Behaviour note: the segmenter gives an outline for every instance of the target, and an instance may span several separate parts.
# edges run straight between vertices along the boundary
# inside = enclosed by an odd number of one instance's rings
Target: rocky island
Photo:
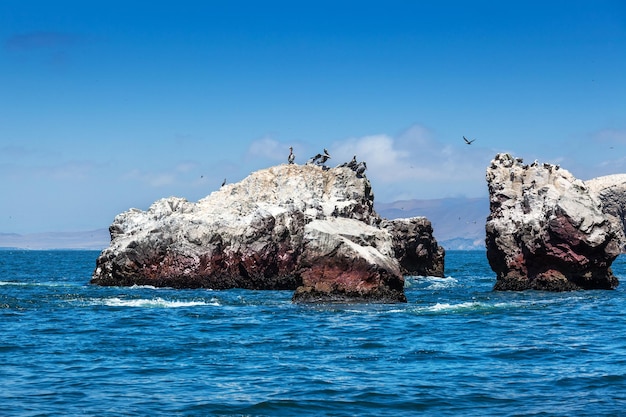
[[[373,209],[374,197],[369,180],[361,172],[346,165],[332,168],[311,164],[302,165],[287,164],[256,171],[238,183],[228,184],[195,203],[174,196],[157,201],[146,211],[132,209],[118,215],[110,227],[111,244],[99,255],[91,283],[98,285],[151,285],[160,287],[225,289],[229,288],[294,290],[293,301],[298,302],[406,302],[403,275],[443,275],[444,251],[434,239],[430,222],[422,217],[393,220],[382,219]]]
[[[488,260],[497,277],[494,290],[521,290],[530,289],[556,291],[583,289],[612,289],[618,287],[618,280],[612,273],[611,264],[621,251],[622,228],[604,212],[601,200],[589,186],[558,165],[543,163],[524,164],[522,159],[499,153],[492,161],[486,173],[490,202],[490,213],[486,225],[486,243]]]

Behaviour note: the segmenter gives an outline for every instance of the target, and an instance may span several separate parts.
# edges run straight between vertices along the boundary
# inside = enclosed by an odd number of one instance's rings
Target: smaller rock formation
[[[392,237],[394,254],[400,265],[401,271],[403,275],[435,276],[440,277],[444,276],[444,268],[445,250],[437,242],[433,237],[433,229],[430,221],[425,217],[414,217],[402,219],[385,220],[381,223],[381,227],[389,231]]]
[[[294,293],[293,300],[297,302],[339,302],[370,301],[386,303],[405,302],[404,283],[397,260],[393,258],[393,246],[390,234],[376,227],[365,225],[357,220],[342,218],[334,218],[326,220],[315,220],[305,226],[303,255],[300,261],[300,274],[303,282]]]
[[[497,154],[486,172],[490,201],[490,212],[486,226],[486,243],[488,260],[498,278],[494,290],[523,290],[530,289],[556,291],[583,289],[612,289],[617,287],[618,281],[609,267],[620,252],[619,231],[602,210],[602,203],[583,181],[577,179],[566,170],[556,165],[535,163],[525,166],[522,160],[507,154]]]

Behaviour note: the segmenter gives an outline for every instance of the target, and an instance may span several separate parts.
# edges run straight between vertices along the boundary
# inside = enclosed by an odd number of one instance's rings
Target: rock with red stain
[[[297,288],[292,299],[296,302],[341,302],[362,301],[384,303],[406,302],[404,291],[404,280],[401,274],[398,261],[393,257],[394,251],[391,235],[386,230],[364,224],[356,220],[341,218],[324,220],[315,220],[305,226],[303,253],[301,260],[301,268],[302,285]]]
[[[328,301],[355,300],[386,302],[405,301],[401,269],[395,255],[393,232],[380,226],[383,221],[373,210],[373,196],[369,179],[346,167],[327,169],[319,166],[290,164],[273,167],[253,173],[239,183],[229,184],[196,203],[173,197],[157,201],[146,211],[132,209],[117,216],[110,228],[112,244],[99,255],[91,282],[100,285],[145,285],[193,288],[299,289],[293,300],[305,302],[324,299]],[[417,228],[420,234],[433,232]]]
[[[583,289],[615,289],[619,282],[611,270],[611,264],[620,252],[620,231],[603,212],[601,202],[585,183],[557,165],[534,163],[526,166],[520,158],[514,158],[508,154],[497,154],[486,173],[490,199],[490,212],[486,226],[486,238],[487,256],[491,267],[497,275],[496,290],[523,290],[530,289],[556,291]]]

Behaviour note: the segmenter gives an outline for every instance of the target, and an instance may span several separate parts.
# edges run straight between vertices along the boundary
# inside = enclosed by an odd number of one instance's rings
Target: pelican
[[[306,164],[318,164],[318,160],[323,157],[322,156],[322,155],[318,153],[313,157],[308,160]]]
[[[222,183],[221,186],[222,188],[226,183],[226,178],[225,177]]]
[[[293,148],[291,147],[289,147],[290,152],[288,158],[288,162],[289,164],[293,164],[295,159],[295,155],[293,153]]]

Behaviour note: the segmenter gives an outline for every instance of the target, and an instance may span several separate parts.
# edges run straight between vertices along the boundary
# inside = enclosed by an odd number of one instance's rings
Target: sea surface
[[[536,292],[492,292],[495,279],[483,252],[449,251],[446,256],[446,278],[408,277],[406,284],[408,303],[388,305],[292,305],[291,291],[203,290],[180,290],[145,287],[100,287],[88,285],[98,251],[0,251],[0,416],[179,416],[228,415],[273,416],[593,416],[626,415],[626,290],[555,293]],[[626,282],[626,257],[621,256],[613,263],[613,271]]]

